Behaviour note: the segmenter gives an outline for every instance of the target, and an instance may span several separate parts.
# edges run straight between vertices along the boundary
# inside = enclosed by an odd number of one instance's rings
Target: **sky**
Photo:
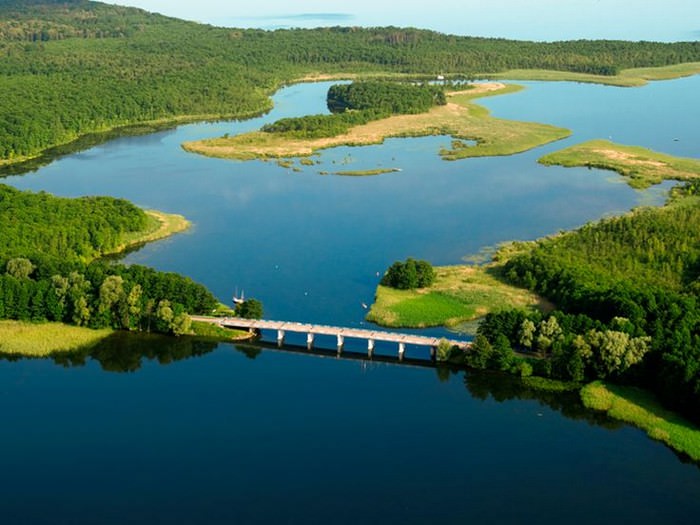
[[[133,6],[175,17],[227,27],[259,27],[267,29],[286,27],[313,27],[335,25],[354,26],[409,26],[430,29],[452,34],[537,40],[596,39],[652,40],[671,41],[700,39],[700,0],[406,0],[397,1],[361,0],[344,1],[328,0],[250,0],[246,1],[204,0],[105,0],[111,3]]]

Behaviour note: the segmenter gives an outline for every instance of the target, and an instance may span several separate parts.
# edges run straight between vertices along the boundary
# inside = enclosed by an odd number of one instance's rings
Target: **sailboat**
[[[245,298],[243,289],[240,296],[239,295],[238,297],[238,291],[237,287],[232,298],[233,303],[236,304],[241,304],[245,302]]]

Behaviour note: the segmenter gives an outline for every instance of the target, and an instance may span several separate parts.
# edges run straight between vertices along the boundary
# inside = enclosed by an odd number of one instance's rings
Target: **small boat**
[[[242,290],[240,297],[238,295],[238,290],[236,289],[232,298],[233,303],[236,304],[241,304],[245,302],[244,290],[243,292]]]
[[[364,309],[367,309],[368,307],[368,305],[366,303],[362,302],[361,304]]]

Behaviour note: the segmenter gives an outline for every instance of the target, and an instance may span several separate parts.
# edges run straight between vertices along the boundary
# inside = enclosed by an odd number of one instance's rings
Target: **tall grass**
[[[696,461],[700,461],[700,428],[685,420],[676,414],[663,408],[653,394],[639,388],[619,386],[596,381],[584,387],[581,391],[581,398],[584,405],[589,408],[605,412],[611,417],[634,425],[644,430],[653,439],[663,442],[673,449],[686,454]]]
[[[38,357],[44,357],[59,352],[69,352],[96,344],[113,333],[111,329],[96,330],[57,323],[31,323],[2,320],[0,324],[0,353]]]

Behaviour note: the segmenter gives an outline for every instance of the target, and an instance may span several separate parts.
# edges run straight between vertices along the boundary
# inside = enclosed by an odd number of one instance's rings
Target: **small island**
[[[444,148],[439,154],[446,160],[455,160],[463,158],[515,154],[570,136],[569,130],[549,125],[505,120],[491,117],[488,110],[471,102],[476,98],[516,92],[523,88],[494,82],[457,87],[445,93],[444,103],[433,105],[419,112],[394,110],[388,113],[380,111],[371,118],[359,118],[347,119],[346,126],[327,126],[330,116],[324,115],[282,120],[259,131],[228,137],[187,142],[181,146],[187,151],[213,157],[240,160],[289,158],[310,156],[321,150],[341,146],[361,146],[381,143],[387,138],[444,135],[455,137],[451,148]],[[324,125],[329,131],[320,134],[317,130]],[[353,108],[344,115],[358,116]],[[329,91],[329,108],[332,93],[335,85]],[[383,82],[389,87],[397,82]]]

